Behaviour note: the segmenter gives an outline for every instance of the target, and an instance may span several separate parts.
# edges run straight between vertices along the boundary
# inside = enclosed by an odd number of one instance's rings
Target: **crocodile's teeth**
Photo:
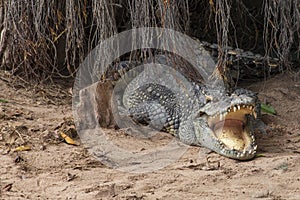
[[[240,105],[237,106],[238,110],[240,110]]]
[[[257,149],[257,145],[256,145],[253,147],[254,151],[258,150]]]
[[[228,113],[226,110],[223,114],[223,118],[224,116],[225,118]]]
[[[218,116],[220,117],[220,121],[221,121],[223,117],[222,113]]]
[[[255,111],[251,114],[253,115],[256,120],[257,118],[257,113]]]
[[[234,105],[233,110],[235,113],[237,109]]]

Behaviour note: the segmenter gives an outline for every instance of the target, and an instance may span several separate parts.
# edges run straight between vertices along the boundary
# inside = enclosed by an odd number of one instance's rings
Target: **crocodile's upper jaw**
[[[252,158],[255,156],[257,147],[254,136],[253,131],[252,123],[257,115],[257,108],[256,101],[254,98],[253,100],[234,105],[231,103],[226,109],[211,116],[212,115],[203,114],[195,120],[194,124],[195,128],[196,134],[201,145],[211,149],[220,154],[228,157],[240,160],[247,160]]]

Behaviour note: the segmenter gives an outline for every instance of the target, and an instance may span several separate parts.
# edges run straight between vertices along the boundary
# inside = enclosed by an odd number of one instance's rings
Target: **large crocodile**
[[[244,89],[235,89],[230,93],[223,87],[212,87],[193,80],[188,74],[187,77],[191,84],[188,92],[179,95],[170,87],[165,84],[156,82],[145,82],[144,77],[139,75],[146,69],[134,69],[137,65],[126,61],[115,65],[105,77],[110,76],[111,79],[121,79],[126,80],[121,84],[124,88],[124,93],[122,94],[120,107],[124,107],[127,115],[131,117],[137,123],[151,126],[172,134],[177,137],[186,144],[206,147],[224,156],[235,159],[242,160],[248,160],[255,156],[257,148],[254,135],[254,129],[253,125],[257,116],[260,112],[260,105],[257,97],[254,92]],[[166,64],[165,56],[156,56],[154,62]],[[178,64],[173,58],[173,63],[167,63],[167,65]]]
[[[222,87],[217,85],[213,87],[205,82],[199,81],[201,74],[191,66],[191,60],[187,61],[174,53],[153,51],[151,50],[143,55],[149,55],[150,61],[145,63],[158,63],[170,66],[180,73],[188,80],[189,84],[185,88],[177,90],[171,85],[165,84],[163,79],[156,81],[155,80],[148,82],[143,79],[148,76],[141,76],[146,69],[137,67],[143,63],[137,63],[126,61],[116,63],[106,68],[100,79],[104,81],[108,79],[122,87],[113,91],[120,91],[117,98],[118,105],[115,113],[120,112],[131,119],[138,124],[146,125],[172,134],[177,137],[183,142],[191,145],[204,146],[220,154],[230,158],[241,160],[248,160],[255,156],[257,148],[254,135],[254,127],[257,121],[256,119],[260,114],[260,104],[255,93],[246,89],[236,88],[231,88],[232,84],[225,84],[230,80],[223,74],[217,77],[225,77],[224,82],[226,87]],[[237,73],[245,74],[249,75],[254,64],[258,72],[264,71],[260,75],[265,75],[264,66],[270,70],[275,67],[279,66],[278,59],[267,58],[239,49],[228,48],[223,50],[229,54],[227,64],[238,67],[233,67],[233,71],[238,69]],[[199,49],[189,45],[185,45],[194,50],[196,55],[192,60],[199,57],[203,60],[212,56],[216,59],[218,53],[218,49],[216,45],[212,45],[205,43],[201,43]],[[103,116],[97,116],[99,122],[105,121],[107,112],[103,112]],[[207,49],[209,50],[211,55],[207,54]],[[241,64],[245,67],[244,73]],[[228,75],[233,75],[230,71]],[[211,68],[215,68],[214,64]]]

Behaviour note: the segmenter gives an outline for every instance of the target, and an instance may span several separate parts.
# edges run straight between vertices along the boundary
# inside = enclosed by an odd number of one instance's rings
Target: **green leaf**
[[[8,101],[3,99],[0,99],[0,103],[8,103]]]
[[[261,111],[269,114],[275,115],[278,113],[276,111],[272,106],[268,105],[262,103],[261,106]]]

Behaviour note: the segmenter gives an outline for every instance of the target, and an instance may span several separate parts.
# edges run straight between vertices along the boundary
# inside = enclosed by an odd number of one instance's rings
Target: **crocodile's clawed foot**
[[[264,134],[267,134],[267,131],[269,131],[273,130],[273,128],[267,125],[260,119],[256,119],[254,123],[254,130],[260,132]]]

